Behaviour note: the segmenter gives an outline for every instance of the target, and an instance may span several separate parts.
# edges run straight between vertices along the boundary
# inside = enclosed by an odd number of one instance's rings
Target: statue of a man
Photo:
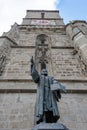
[[[48,73],[46,69],[44,69],[46,68],[42,69],[40,76],[38,73],[36,69],[35,63],[34,62],[32,57],[31,62],[31,75],[34,81],[34,82],[38,84],[37,93],[36,103],[35,112],[35,120],[36,124],[39,124],[40,122],[53,123],[57,122],[57,121],[60,117],[58,109],[57,102],[61,97],[61,91],[66,92],[65,87],[63,86],[56,80],[52,77],[47,75],[49,74]]]

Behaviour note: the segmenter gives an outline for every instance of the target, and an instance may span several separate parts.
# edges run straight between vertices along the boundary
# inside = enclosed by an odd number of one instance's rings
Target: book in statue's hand
[[[57,90],[63,93],[66,93],[66,89],[65,86],[64,86],[59,83],[53,83],[55,84],[51,84],[51,90],[53,91],[57,91]]]

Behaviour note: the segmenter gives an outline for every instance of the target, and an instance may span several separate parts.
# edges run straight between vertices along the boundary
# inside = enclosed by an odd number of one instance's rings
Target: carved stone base
[[[67,127],[60,123],[41,123],[37,125],[35,125],[35,127],[31,130],[69,130]]]

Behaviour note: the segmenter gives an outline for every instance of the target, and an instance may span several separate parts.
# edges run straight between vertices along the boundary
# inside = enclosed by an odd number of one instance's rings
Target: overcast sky
[[[0,35],[2,35],[2,33],[8,31],[10,29],[11,25],[13,25],[16,21],[19,24],[21,24],[22,20],[23,17],[24,19],[26,12],[26,10],[31,9],[39,9],[43,10],[48,9],[54,10],[56,9],[60,10],[60,13],[62,17],[63,18],[65,23],[68,23],[70,20],[79,19],[87,20],[87,0],[0,0]]]

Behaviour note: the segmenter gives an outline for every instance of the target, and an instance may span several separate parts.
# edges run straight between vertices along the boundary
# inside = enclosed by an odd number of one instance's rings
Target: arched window
[[[48,44],[48,36],[45,35],[45,34],[41,34],[37,36],[36,41],[36,45],[43,45],[46,44],[44,45]]]

